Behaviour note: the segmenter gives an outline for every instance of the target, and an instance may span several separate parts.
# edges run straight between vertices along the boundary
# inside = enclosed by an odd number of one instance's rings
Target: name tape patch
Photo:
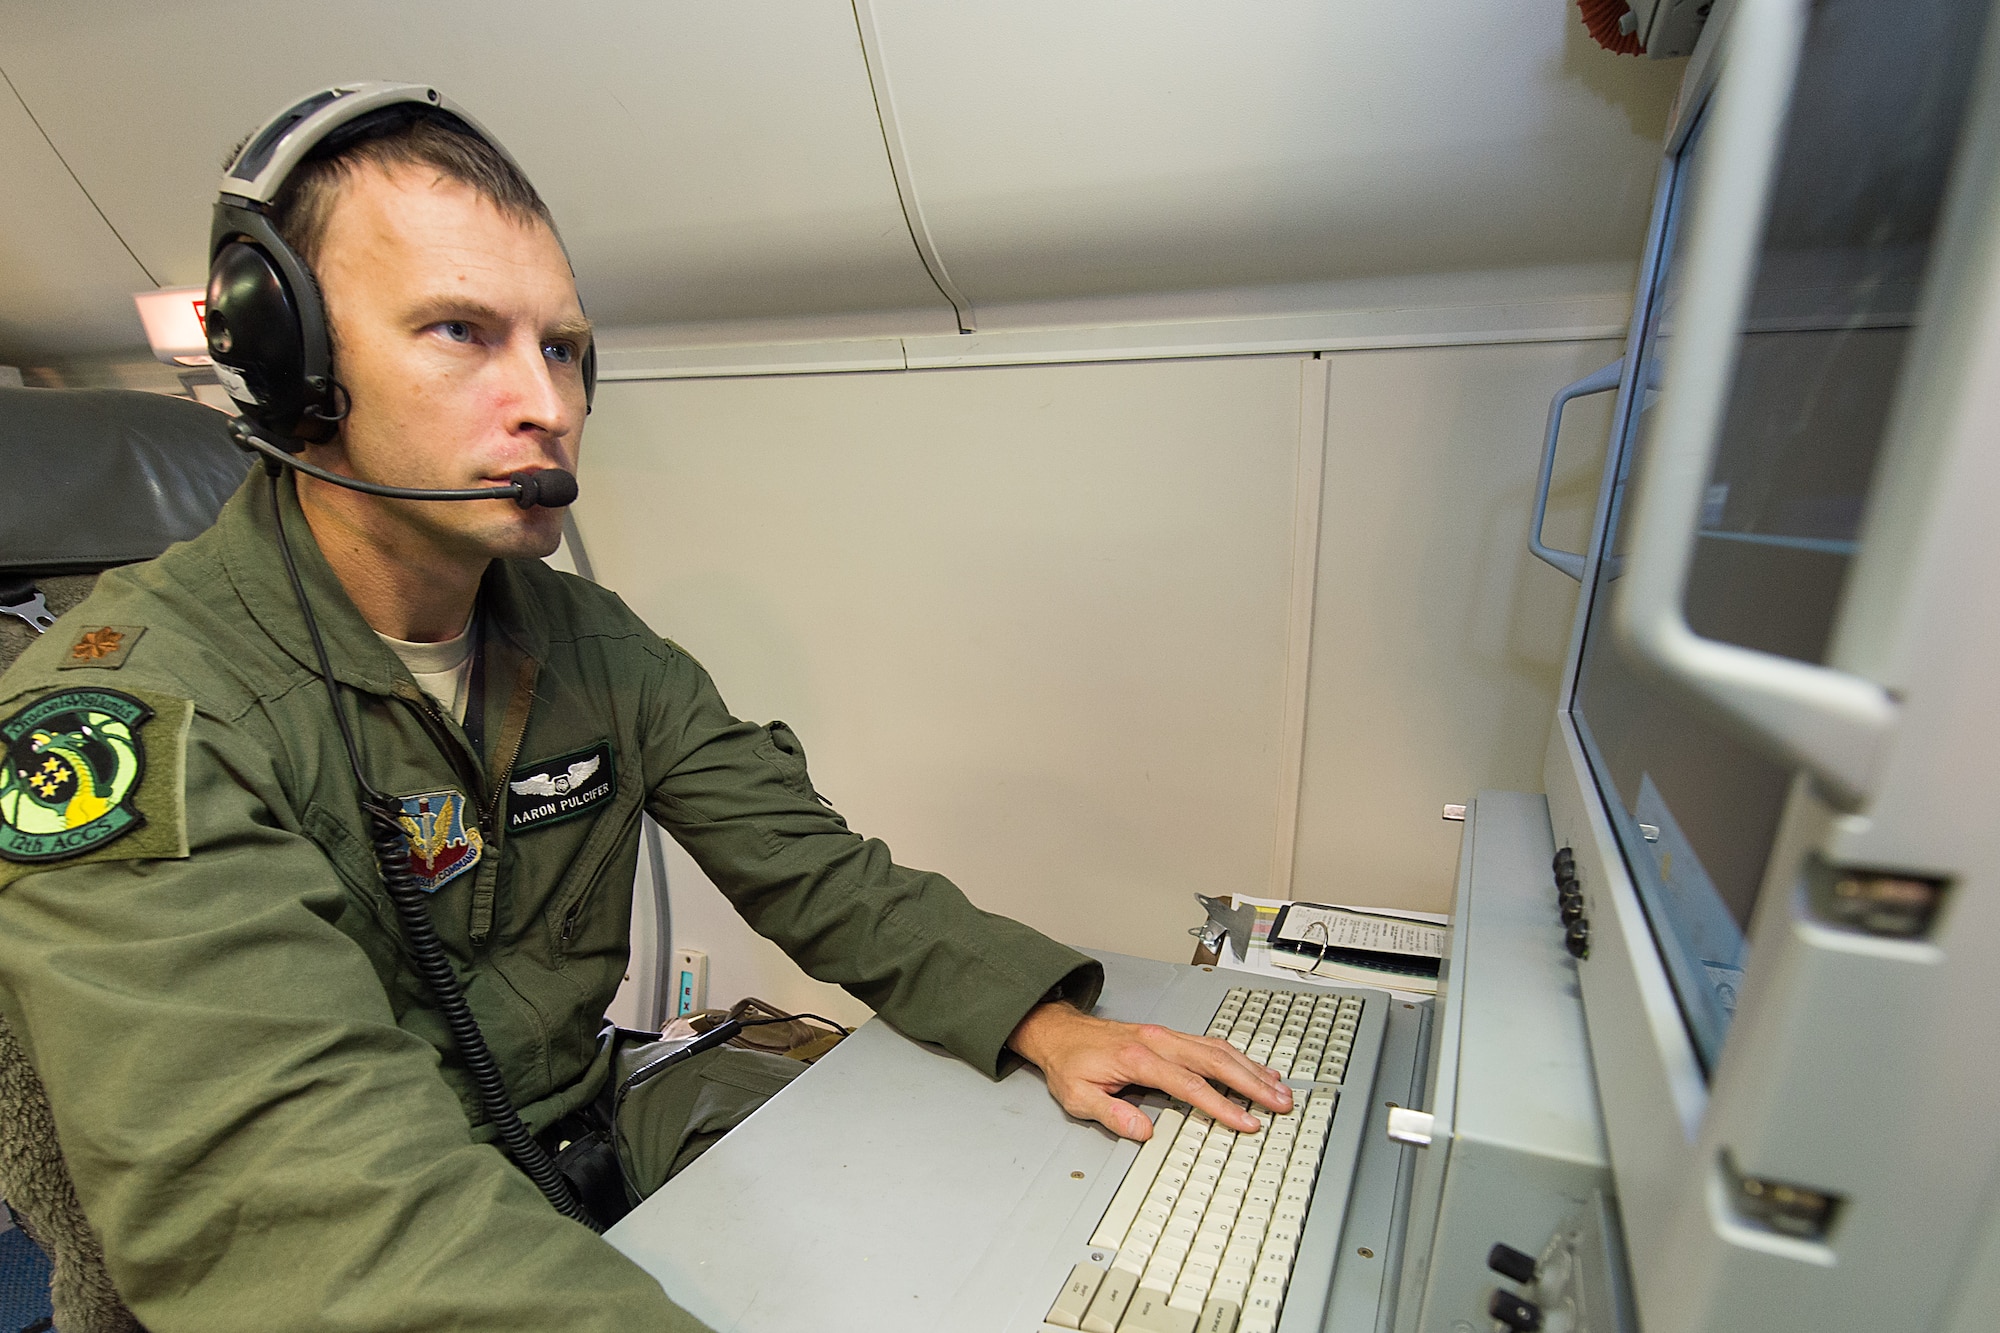
[[[616,794],[615,768],[608,739],[580,751],[536,763],[510,780],[507,804],[507,826],[509,833],[520,833],[580,816],[611,800]]]

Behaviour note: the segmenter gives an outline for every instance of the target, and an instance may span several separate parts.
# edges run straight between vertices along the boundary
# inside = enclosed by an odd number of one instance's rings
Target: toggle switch
[[[1543,1327],[1542,1310],[1534,1303],[1503,1290],[1496,1289],[1489,1300],[1488,1314],[1515,1333],[1535,1333]]]
[[[1536,1279],[1538,1265],[1534,1257],[1503,1243],[1495,1243],[1488,1252],[1487,1264],[1490,1269],[1522,1285],[1530,1284]]]
[[[1565,946],[1570,954],[1577,959],[1587,958],[1589,950],[1589,925],[1587,919],[1579,919],[1569,924],[1565,934]]]

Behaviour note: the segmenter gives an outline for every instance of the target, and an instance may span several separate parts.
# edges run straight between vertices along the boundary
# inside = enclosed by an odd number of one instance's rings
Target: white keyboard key
[[[1046,1316],[1046,1321],[1063,1328],[1078,1329],[1098,1288],[1105,1271],[1084,1261],[1075,1266],[1068,1282]]]
[[[1194,1333],[1198,1311],[1186,1311],[1171,1306],[1166,1293],[1142,1288],[1131,1302],[1119,1327],[1120,1333]]]
[[[1072,1328],[1102,1333],[1275,1333],[1346,1069],[1353,1049],[1363,1005],[1355,998],[1239,987],[1216,1009],[1207,1030],[1283,1075],[1324,1085],[1296,1095],[1292,1109],[1282,1115],[1251,1106],[1242,1094],[1226,1093],[1232,1105],[1256,1114],[1261,1128],[1241,1134],[1184,1105],[1163,1116],[1108,1207],[1091,1244],[1113,1250],[1112,1268],[1099,1279],[1096,1263],[1079,1265],[1044,1325],[1045,1333]],[[1351,1160],[1336,1168],[1351,1173]]]
[[[1184,1118],[1181,1112],[1168,1107],[1155,1122],[1153,1136],[1143,1144],[1089,1242],[1093,1248],[1115,1249],[1120,1246],[1166,1156],[1169,1140],[1178,1130]]]
[[[1237,1325],[1239,1306],[1233,1300],[1212,1298],[1203,1307],[1196,1325],[1196,1333],[1233,1333]]]
[[[1100,1283],[1089,1308],[1080,1325],[1084,1333],[1116,1333],[1137,1284],[1137,1275],[1114,1267]]]

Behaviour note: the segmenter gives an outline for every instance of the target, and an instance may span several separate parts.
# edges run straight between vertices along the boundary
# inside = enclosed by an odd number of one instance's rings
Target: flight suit
[[[0,681],[0,1002],[48,1088],[65,1154],[122,1295],[154,1333],[185,1329],[690,1329],[700,1327],[615,1249],[555,1212],[498,1150],[438,1013],[410,968],[371,852],[354,781],[278,550],[271,487],[260,471],[228,502],[214,529],[148,563],[116,570]],[[533,561],[495,561],[482,587],[483,663],[471,737],[427,697],[350,603],[313,539],[288,476],[275,490],[372,786],[401,802],[406,842],[443,942],[523,1120],[535,1132],[595,1096],[606,1075],[598,1029],[624,974],[641,812],[668,828],[751,924],[818,978],[840,984],[910,1036],[939,1044],[996,1077],[1012,1027],[1048,993],[1091,1006],[1103,979],[1097,964],[1019,924],[975,909],[944,877],[901,867],[818,798],[790,730],[732,718],[703,669],[604,590]]]

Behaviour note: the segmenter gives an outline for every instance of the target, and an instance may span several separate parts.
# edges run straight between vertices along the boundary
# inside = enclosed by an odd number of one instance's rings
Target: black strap
[[[12,607],[24,605],[33,599],[39,590],[33,578],[23,574],[0,572],[0,606]]]
[[[482,596],[476,604],[473,620],[472,664],[469,675],[462,728],[475,753],[483,761],[485,757],[486,645],[488,637],[483,608],[484,600]]]

